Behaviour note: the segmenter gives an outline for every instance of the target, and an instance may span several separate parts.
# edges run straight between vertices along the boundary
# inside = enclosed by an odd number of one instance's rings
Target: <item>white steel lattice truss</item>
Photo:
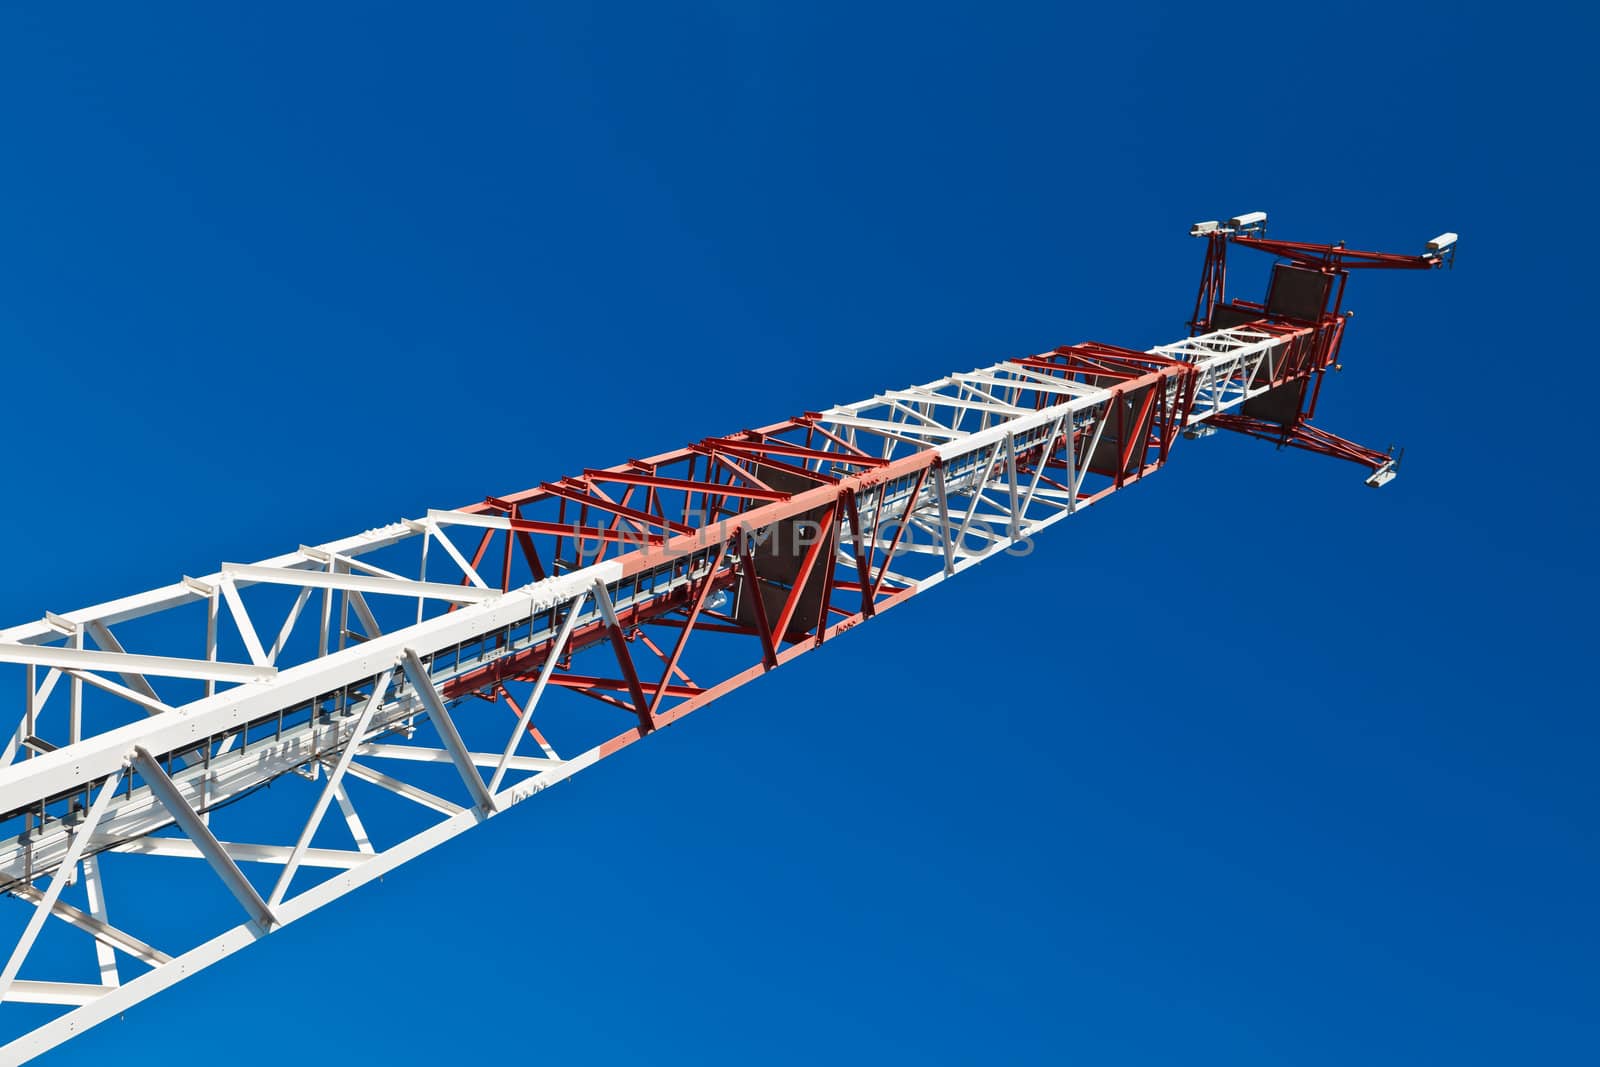
[[[0,976],[0,1016],[14,1015],[0,1062],[20,1063],[322,907],[784,662],[1001,551],[1021,552],[1038,532],[1160,466],[1179,431],[1271,389],[1310,330],[1259,325],[1215,332],[1141,353],[1090,344],[1005,362],[665,454],[348,537],[0,632],[4,691],[22,693],[20,720],[0,758],[0,886],[14,898],[19,931]],[[240,909],[221,929],[195,929],[183,944],[152,944],[141,938],[141,909],[179,892],[183,877],[221,883]]]

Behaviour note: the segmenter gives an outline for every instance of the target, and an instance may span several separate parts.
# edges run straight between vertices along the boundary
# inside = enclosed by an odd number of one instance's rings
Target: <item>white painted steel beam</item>
[[[207,679],[237,683],[270,681],[278,672],[271,666],[219,662],[88,649],[35,645],[0,643],[0,662],[30,664],[79,671],[111,671],[124,676],[147,676]],[[157,699],[147,684],[138,689],[152,699]]]
[[[223,575],[256,582],[412,597],[422,597],[460,603],[476,603],[495,599],[502,595],[500,591],[473,586],[403,580],[362,574],[284,569],[230,563],[223,565]]]
[[[188,803],[154,757],[142,747],[135,746],[131,764],[174,817],[178,825],[190,838],[230,892],[264,932],[275,923],[273,912],[212,833],[200,816]]]

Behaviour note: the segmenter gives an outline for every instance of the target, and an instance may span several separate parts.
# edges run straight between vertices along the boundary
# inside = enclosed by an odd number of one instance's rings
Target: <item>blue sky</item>
[[[1588,1062],[1599,1056],[1593,562],[1587,428],[1582,214],[1593,169],[1588,11],[1395,5],[1234,10],[738,4],[665,11],[653,5],[462,12],[402,5],[275,6],[270,14],[84,5],[0,14],[0,349],[6,364],[6,625],[446,506],[1006,357],[1091,338],[1141,347],[1181,337],[1200,263],[1189,222],[1265,208],[1275,235],[1411,252],[1443,229],[1464,235],[1454,272],[1356,277],[1343,374],[1329,379],[1318,423],[1362,442],[1408,446],[1402,478],[1374,494],[1353,467],[1224,436],[1181,444],[1161,475],[1046,533],[1028,559],[997,558],[349,899],[65,1047],[52,1062],[92,1062],[214,1033],[236,1065],[280,1063],[283,1043],[378,1060],[711,1063],[838,1061],[1305,1064]],[[1239,265],[1239,292],[1259,289],[1265,264]]]

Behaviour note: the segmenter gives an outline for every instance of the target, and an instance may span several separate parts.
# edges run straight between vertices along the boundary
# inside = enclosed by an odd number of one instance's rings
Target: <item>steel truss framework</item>
[[[1287,374],[1283,387],[1253,407],[1215,417],[1207,430],[1222,429],[1355,463],[1371,471],[1367,484],[1378,488],[1395,478],[1402,455],[1368,448],[1312,425],[1326,368],[1341,369],[1337,361],[1348,315],[1342,307],[1351,270],[1432,270],[1454,262],[1456,233],[1437,236],[1421,256],[1348,249],[1343,242],[1329,245],[1266,239],[1264,212],[1232,219],[1226,227],[1217,222],[1197,223],[1190,233],[1207,238],[1207,251],[1190,327],[1193,334],[1204,334],[1229,323],[1266,318],[1279,323],[1311,327],[1315,334],[1294,357],[1310,368],[1308,374]],[[1278,257],[1264,302],[1226,298],[1228,251],[1233,247],[1252,249]]]
[[[1025,553],[1038,533],[1160,468],[1183,431],[1233,416],[1250,399],[1323,366],[1316,328],[1259,321],[1140,352],[1097,343],[1064,347],[571,477],[207,575],[0,632],[0,657],[22,694],[21,716],[0,757],[0,886],[19,902],[19,930],[0,976],[0,1017],[22,1005],[51,1006],[0,1052],[3,1063],[27,1060],[362,886],[825,642],[1001,552]],[[238,909],[219,929],[194,929],[186,944],[156,944],[140,912],[186,876],[222,887]]]

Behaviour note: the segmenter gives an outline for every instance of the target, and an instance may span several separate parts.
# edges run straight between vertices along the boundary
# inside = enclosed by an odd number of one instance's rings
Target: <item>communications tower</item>
[[[0,1065],[23,1062],[294,922],[754,680],[1001,552],[1015,552],[1056,523],[1159,471],[1181,439],[1225,429],[1357,464],[1374,487],[1395,478],[1401,454],[1353,444],[1313,424],[1325,372],[1339,365],[1347,278],[1358,269],[1432,270],[1454,259],[1455,234],[1443,235],[1412,256],[1268,239],[1262,212],[1192,227],[1207,249],[1188,338],[1142,351],[1098,342],[1069,345],[546,482],[199,576],[0,630],[0,692],[17,720],[0,757],[0,881],[10,950],[0,976]],[[1228,256],[1241,249],[1275,257],[1262,301],[1226,297]],[[238,907],[219,929],[184,919],[186,885],[221,886]],[[363,921],[360,894],[343,911]]]

